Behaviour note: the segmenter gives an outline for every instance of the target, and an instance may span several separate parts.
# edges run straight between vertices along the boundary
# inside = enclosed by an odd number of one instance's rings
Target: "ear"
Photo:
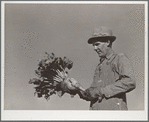
[[[110,46],[111,43],[109,39],[106,43],[107,47],[111,47]]]
[[[108,44],[110,44],[110,40],[108,40]]]
[[[110,45],[110,41],[109,39],[106,43],[107,47],[108,46]]]
[[[112,43],[109,39],[107,42],[107,47],[112,47]]]

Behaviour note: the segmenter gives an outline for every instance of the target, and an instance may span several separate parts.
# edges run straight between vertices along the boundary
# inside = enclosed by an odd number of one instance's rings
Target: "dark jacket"
[[[107,57],[106,57],[101,61],[100,62],[96,68],[94,76],[93,82],[90,87],[100,88],[102,93],[104,94],[104,97],[101,102],[96,99],[91,101],[90,108],[90,110],[127,110],[127,104],[126,97],[126,93],[134,89],[136,85],[135,84],[134,76],[133,75],[133,71],[130,63],[128,59],[124,54],[120,53],[121,54],[115,54],[112,50]],[[88,99],[84,96],[81,96],[82,98],[87,100]]]

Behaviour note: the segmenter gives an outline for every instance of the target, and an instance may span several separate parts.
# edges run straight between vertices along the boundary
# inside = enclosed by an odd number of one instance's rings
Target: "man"
[[[72,86],[74,86],[78,89],[78,93],[80,97],[81,98],[91,102],[90,106],[90,110],[127,110],[126,93],[131,91],[132,90],[136,87],[134,79],[133,72],[131,65],[128,59],[125,55],[121,53],[116,55],[112,49],[112,45],[116,38],[116,37],[112,35],[112,31],[106,27],[101,26],[103,27],[95,28],[94,30],[93,37],[88,40],[88,43],[93,45],[94,49],[97,53],[100,59],[100,61],[96,68],[94,76],[93,82],[89,88],[85,90],[84,91],[82,87],[81,86],[76,80],[72,78],[70,79],[72,84]],[[74,92],[70,90],[69,92]]]

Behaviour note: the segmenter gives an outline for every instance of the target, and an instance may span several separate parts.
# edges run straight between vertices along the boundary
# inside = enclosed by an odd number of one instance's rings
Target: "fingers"
[[[76,80],[74,78],[70,78],[71,81],[75,82]]]
[[[81,87],[81,85],[73,78],[67,78],[65,81],[68,86],[68,83],[70,88],[70,85],[73,89],[78,90],[85,91],[85,89]],[[56,80],[57,80],[57,79],[56,78]]]
[[[79,88],[81,91],[85,91],[85,89],[84,88],[80,86]]]
[[[76,85],[78,83],[74,78],[70,78],[70,82],[74,85]]]

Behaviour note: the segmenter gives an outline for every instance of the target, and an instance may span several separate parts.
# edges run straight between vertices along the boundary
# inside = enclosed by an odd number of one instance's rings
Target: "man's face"
[[[109,42],[102,42],[96,41],[98,42],[94,42],[93,45],[94,46],[94,50],[98,53],[99,57],[102,57],[106,55],[108,51],[109,47],[108,48]]]

